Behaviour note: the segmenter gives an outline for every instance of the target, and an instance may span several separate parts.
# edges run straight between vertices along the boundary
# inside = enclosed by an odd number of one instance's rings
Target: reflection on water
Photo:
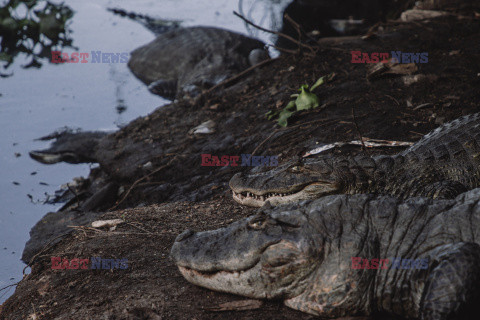
[[[11,65],[18,54],[22,53],[31,58],[30,61],[22,67],[29,68],[34,67],[39,69],[42,65],[42,60],[50,60],[52,49],[60,50],[65,47],[71,47],[72,40],[69,36],[69,32],[67,26],[74,13],[69,7],[62,4],[54,4],[50,2],[42,0],[18,1],[20,0],[9,0],[4,6],[0,7],[0,59],[3,63],[3,68],[6,69]],[[11,74],[1,73],[3,77],[13,75]]]

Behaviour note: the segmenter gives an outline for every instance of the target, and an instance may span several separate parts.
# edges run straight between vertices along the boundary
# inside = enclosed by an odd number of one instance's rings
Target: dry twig
[[[210,88],[206,91],[201,94],[196,100],[199,100],[200,97],[206,96],[218,88],[228,84],[240,78],[251,71],[257,68],[265,65],[277,59],[278,58],[274,58],[272,59],[268,59],[263,61],[248,68],[232,77],[229,78],[225,80]]]
[[[174,157],[165,165],[162,166],[158,168],[152,172],[146,175],[141,178],[137,179],[130,187],[120,201],[119,201],[112,207],[107,210],[107,211],[111,211],[117,208],[127,197],[130,193],[139,183],[156,173],[157,173],[170,165],[171,163],[176,157]]]
[[[358,125],[356,120],[354,108],[352,105],[352,114],[353,122],[356,128],[358,134],[360,138],[361,144],[362,142],[362,147],[363,151],[370,155],[370,153],[367,149],[365,145],[364,140]]]
[[[260,30],[266,32],[274,34],[280,37],[282,37],[290,41],[291,41],[299,46],[310,50],[311,54],[315,55],[315,50],[312,46],[308,45],[289,36],[280,32],[275,31],[267,29],[264,28],[254,23],[246,18],[235,11],[233,13],[247,23]]]

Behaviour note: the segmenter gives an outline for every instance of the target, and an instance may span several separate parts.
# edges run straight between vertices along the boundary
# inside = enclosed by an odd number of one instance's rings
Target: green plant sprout
[[[310,88],[307,84],[303,84],[299,89],[300,93],[291,95],[292,98],[296,98],[295,100],[291,100],[281,111],[274,111],[272,110],[266,113],[267,119],[269,120],[278,116],[278,121],[277,119],[279,125],[285,127],[288,125],[288,118],[289,118],[298,111],[314,109],[320,106],[320,101],[316,94],[315,95],[312,91],[321,85],[333,79],[336,74],[332,73],[318,79]]]

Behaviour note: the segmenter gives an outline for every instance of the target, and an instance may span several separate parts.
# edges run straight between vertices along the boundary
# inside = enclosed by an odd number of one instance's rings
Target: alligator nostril
[[[180,242],[191,236],[192,235],[196,233],[191,230],[187,229],[179,235],[177,237],[175,240],[175,242]]]

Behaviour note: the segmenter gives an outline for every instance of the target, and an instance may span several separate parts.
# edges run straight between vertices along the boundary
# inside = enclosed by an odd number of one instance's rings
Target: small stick
[[[255,148],[251,154],[252,157],[258,149],[267,141],[276,133],[280,130],[278,129],[275,130],[265,139]]]
[[[54,241],[59,238],[63,237],[68,233],[64,233],[60,235],[59,235],[52,239],[36,254],[31,258],[28,264],[24,267],[23,271],[22,272],[24,276],[25,274],[25,270],[32,265],[35,259],[41,254],[48,249],[49,249],[49,245]],[[27,275],[23,280],[25,280],[31,273]]]
[[[73,190],[69,184],[70,183],[67,183],[67,187],[70,192],[73,193],[74,197],[76,200],[76,208],[74,209],[78,209],[80,206],[80,200],[78,194],[74,191],[76,190]]]
[[[282,37],[295,43],[300,47],[304,47],[308,49],[314,54],[315,54],[315,50],[310,46],[303,43],[293,38],[292,37],[276,31],[266,29],[258,25],[257,25],[244,17],[235,11],[233,13],[247,23],[262,31],[274,34],[278,36]]]
[[[158,168],[152,172],[147,175],[143,176],[143,177],[136,180],[130,187],[121,200],[112,207],[107,210],[107,211],[111,211],[117,208],[127,197],[134,188],[142,181],[154,174],[165,168],[170,165],[174,158],[173,158],[165,165]]]
[[[364,152],[366,152],[369,156],[370,154],[370,153],[366,147],[364,141],[363,137],[360,131],[358,124],[357,125],[355,114],[354,108],[352,105],[352,114],[353,122],[360,137],[360,140],[362,144],[362,148]]]
[[[207,91],[203,92],[201,96],[204,96],[209,94],[218,88],[236,80],[253,70],[257,68],[272,62],[273,61],[278,59],[276,58],[272,58],[274,59],[268,59],[261,62],[252,66],[236,75],[221,82],[207,90]]]
[[[267,141],[276,133],[281,131],[290,130],[297,127],[304,125],[306,125],[322,121],[328,121],[325,119],[319,119],[317,120],[316,120],[304,123],[289,127],[276,129],[253,150],[252,155],[253,156],[258,149]],[[324,125],[329,124],[335,122],[333,121],[329,121],[325,123],[321,125]]]
[[[384,95],[387,97],[391,99],[396,102],[396,103],[399,107],[400,104],[397,99],[396,99],[393,97],[389,95]]]
[[[298,54],[299,52],[298,50],[294,50],[286,49],[279,47],[278,47],[274,45],[267,44],[267,46],[271,47],[279,51],[291,54]]]
[[[284,14],[285,19],[293,25],[296,30],[298,35],[299,41],[301,40],[302,34],[300,26],[287,14]]]
[[[147,230],[138,226],[137,226],[133,223],[125,223],[139,229],[140,230],[145,232],[149,234],[154,234],[154,233]]]

